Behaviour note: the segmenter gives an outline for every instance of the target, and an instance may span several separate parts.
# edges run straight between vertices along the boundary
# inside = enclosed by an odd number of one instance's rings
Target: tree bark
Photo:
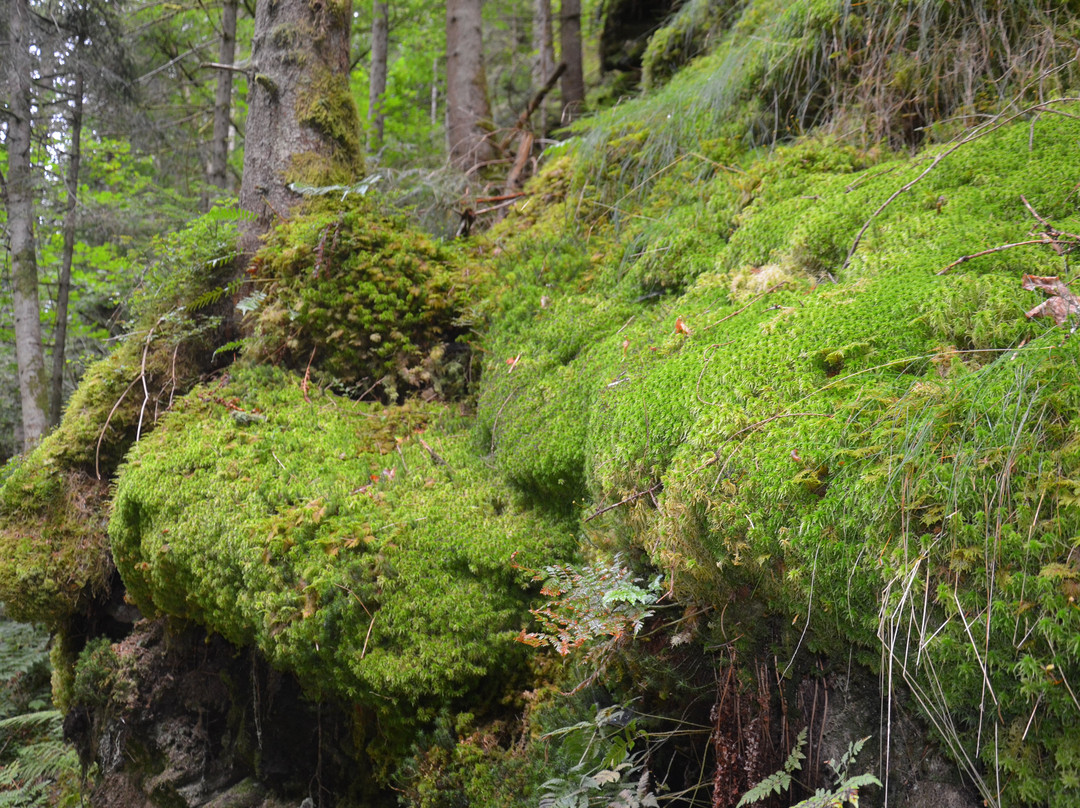
[[[211,158],[208,173],[209,184],[226,190],[228,183],[228,161],[233,71],[226,69],[218,69],[214,109]],[[222,13],[222,30],[219,54],[219,64],[225,66],[233,64],[235,59],[236,32],[238,0],[225,0]]]
[[[538,88],[544,85],[554,69],[555,62],[552,35],[551,0],[533,0],[533,48],[536,53],[533,72],[533,86]],[[539,110],[539,131],[542,136],[549,128],[548,103],[546,98],[541,104]]]
[[[9,0],[6,11],[9,18],[9,41],[6,49],[6,72],[10,99],[8,133],[8,174],[5,190],[12,269],[12,281],[16,356],[23,427],[23,447],[30,448],[38,442],[46,430],[49,392],[41,335],[35,241],[33,229],[33,186],[30,156],[31,134],[31,48],[30,33],[31,15],[28,0]]]
[[[567,69],[563,76],[560,89],[562,97],[562,123],[567,124],[582,113],[585,107],[585,89],[583,73],[581,29],[581,0],[562,0],[560,22],[561,61],[567,64]]]
[[[63,398],[63,378],[66,361],[66,337],[72,261],[75,243],[77,215],[76,210],[78,194],[81,157],[81,133],[83,121],[83,72],[78,68],[75,77],[74,100],[71,122],[71,152],[66,186],[67,196],[63,227],[62,263],[58,281],[58,292],[52,356],[52,365],[49,425],[55,427],[60,423]]]
[[[448,142],[451,161],[461,170],[468,171],[493,157],[493,151],[490,136],[492,127],[483,58],[481,0],[448,0],[446,5],[447,17],[447,106]]]
[[[245,223],[240,246],[246,255],[252,254],[276,217],[286,218],[300,196],[288,185],[326,185],[352,182],[363,172],[359,120],[348,85],[351,0],[269,0],[257,3],[252,50],[253,77],[249,85],[244,168],[240,196],[241,207],[255,214],[254,220]]]
[[[384,0],[373,0],[373,17],[371,37],[371,57],[369,77],[369,107],[368,111],[369,131],[369,151],[377,151],[383,144],[385,122],[384,101],[387,84],[389,35],[388,3]]]

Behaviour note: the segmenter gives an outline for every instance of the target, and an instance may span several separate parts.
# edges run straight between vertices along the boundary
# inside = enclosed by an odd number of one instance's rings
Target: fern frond
[[[742,796],[736,808],[764,800],[774,794],[778,795],[790,789],[793,771],[801,770],[802,762],[805,758],[803,750],[807,742],[807,728],[804,728],[797,736],[795,745],[785,762],[782,769],[770,775],[757,784]]]
[[[204,220],[212,222],[224,222],[251,221],[257,218],[255,214],[236,205],[217,207],[213,208],[203,216]]]
[[[219,286],[209,290],[198,296],[185,306],[186,310],[190,312],[194,312],[215,304],[227,295],[231,295],[238,291],[245,281],[242,277],[231,282],[225,286]]]
[[[0,733],[6,734],[44,732],[54,729],[59,728],[64,714],[57,710],[45,710],[27,713],[0,720]]]

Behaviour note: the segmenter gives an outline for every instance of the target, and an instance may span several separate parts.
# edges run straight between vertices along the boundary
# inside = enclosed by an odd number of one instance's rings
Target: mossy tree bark
[[[289,184],[322,185],[352,182],[363,170],[358,114],[348,87],[350,26],[352,15],[351,0],[281,0],[257,3],[252,50],[253,77],[249,87],[244,169],[240,197],[241,207],[257,215],[255,220],[246,224],[241,247],[250,255],[275,218],[286,218],[300,196]]]
[[[448,143],[451,160],[461,170],[467,171],[492,158],[493,150],[490,137],[492,127],[483,56],[481,0],[448,0],[446,5],[447,21],[447,111]]]
[[[5,74],[9,90],[8,141],[8,175],[2,189],[8,217],[9,247],[12,264],[12,286],[16,350],[23,429],[23,444],[26,449],[36,444],[46,430],[49,387],[44,361],[39,311],[38,280],[33,224],[33,183],[30,157],[31,135],[31,12],[27,0],[8,0],[0,7],[8,21],[8,45],[5,49]]]
[[[560,89],[562,98],[562,123],[568,123],[584,111],[585,99],[581,31],[581,0],[562,0],[560,15],[560,34],[561,60],[568,66],[561,79]]]

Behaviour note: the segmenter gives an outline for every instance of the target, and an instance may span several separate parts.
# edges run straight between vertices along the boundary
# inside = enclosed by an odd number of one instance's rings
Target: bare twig
[[[1053,246],[1065,244],[1063,245],[1078,246],[1072,242],[1054,239],[1045,235],[1041,238],[1006,244],[984,250],[965,256],[951,263],[936,273],[939,276],[947,273],[953,268],[976,258],[1021,246],[1026,246],[1040,244]]]
[[[663,487],[662,482],[659,482],[644,491],[636,492],[620,501],[611,505],[605,507],[598,510],[588,517],[583,520],[583,522],[588,522],[609,511],[628,503],[632,502],[645,496],[652,497],[654,493]]]
[[[916,185],[936,168],[940,162],[961,147],[990,133],[1023,116],[1035,111],[1048,111],[1047,106],[1051,104],[1080,101],[1078,97],[1060,97],[1033,105],[1007,117],[999,115],[989,121],[975,127],[935,157],[927,168],[922,171],[918,176],[894,192],[869,218],[863,225],[851,246],[841,269],[847,269],[864,235],[874,221],[893,201]]]
[[[729,314],[717,321],[701,329],[704,332],[736,316],[744,311],[761,298],[788,284],[790,282],[786,280],[775,284],[766,290],[753,297],[749,302],[739,309]]]
[[[101,480],[99,461],[100,459],[100,450],[103,439],[115,412],[130,391],[139,380],[138,376],[131,382],[112,407],[106,419],[98,438],[95,454],[95,472],[97,480]]]

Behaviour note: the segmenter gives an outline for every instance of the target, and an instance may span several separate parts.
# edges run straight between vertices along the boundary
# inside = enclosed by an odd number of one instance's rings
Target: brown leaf
[[[1060,280],[1058,276],[1037,276],[1026,274],[1023,276],[1022,287],[1025,290],[1037,290],[1042,291],[1048,295],[1057,295],[1063,297],[1073,297],[1067,286]]]
[[[1065,323],[1071,312],[1075,310],[1075,304],[1059,296],[1053,296],[1025,313],[1027,318],[1044,317],[1051,317],[1058,326]]]

